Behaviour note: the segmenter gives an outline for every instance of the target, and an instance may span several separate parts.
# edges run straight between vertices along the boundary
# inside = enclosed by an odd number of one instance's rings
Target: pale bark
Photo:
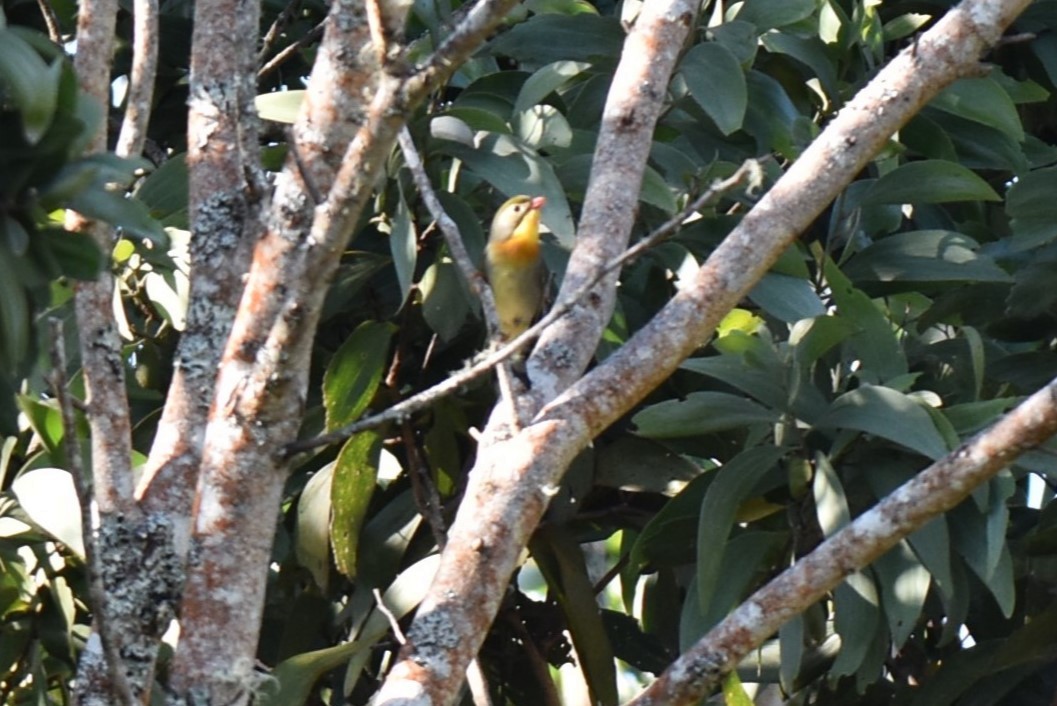
[[[932,97],[959,77],[978,73],[981,52],[993,45],[1028,1],[967,0],[893,60],[839,115],[712,254],[692,282],[622,348],[544,407],[532,424],[509,439],[482,445],[436,578],[409,632],[409,641],[374,704],[445,704],[453,702],[466,664],[478,647],[519,554],[572,458],[593,438],[670,375],[682,360],[707,339],[724,314],[742,298],[804,228],[836,197],[893,134]],[[584,329],[571,325],[558,337],[545,339],[529,367],[535,383],[542,383],[545,394],[561,388],[558,381],[582,359],[580,339],[595,337],[605,309],[591,301],[582,315]],[[672,683],[701,682],[699,671],[685,669],[671,676]],[[848,570],[868,563],[874,554],[858,556]],[[733,664],[704,664],[717,673]]]
[[[511,0],[479,3],[420,70],[408,70],[398,55],[386,51],[380,71],[370,70],[377,55],[364,48],[366,17],[359,3],[335,0],[303,109],[293,131],[292,153],[276,182],[276,191],[262,236],[257,240],[246,284],[219,365],[213,403],[205,431],[187,577],[181,612],[181,642],[172,669],[173,700],[191,697],[219,703],[246,703],[253,692],[253,669],[271,545],[286,469],[282,459],[283,444],[296,436],[302,413],[313,338],[326,289],[350,235],[392,149],[405,116],[483,40],[513,4]],[[397,7],[384,18],[384,32],[396,36],[407,8]]]

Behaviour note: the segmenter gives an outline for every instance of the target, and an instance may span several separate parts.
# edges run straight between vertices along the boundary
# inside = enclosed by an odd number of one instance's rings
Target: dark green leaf
[[[20,37],[10,31],[0,29],[0,81],[9,92],[16,107],[20,112],[23,132],[27,142],[32,145],[38,143],[51,125],[56,107],[59,83],[63,66],[60,58],[49,65]]]
[[[713,42],[696,45],[684,56],[679,71],[695,101],[701,106],[723,134],[728,135],[740,128],[745,116],[748,98],[745,77],[737,58],[721,44]]]
[[[350,579],[355,579],[358,564],[360,532],[365,520],[368,507],[376,483],[382,440],[377,431],[364,431],[350,438],[343,447],[335,463],[331,485],[331,516],[330,537],[337,569]]]
[[[1019,248],[1026,249],[1051,242],[1057,234],[1057,199],[1053,198],[1057,190],[1057,166],[1033,171],[1020,177],[1008,192],[1006,203],[1006,211],[1011,220],[1010,225],[1016,237],[1014,241]]]
[[[787,323],[794,323],[800,320],[824,315],[825,307],[808,279],[769,272],[760,279],[749,294],[749,298],[769,314]]]
[[[864,197],[863,204],[938,203],[964,201],[1000,201],[1001,197],[981,178],[961,164],[940,160],[923,160],[905,164],[880,178]]]
[[[547,199],[542,212],[542,221],[555,235],[562,244],[571,247],[575,231],[565,192],[550,163],[510,135],[491,134],[483,138],[476,149],[454,142],[438,141],[442,150],[466,163],[470,169],[508,197],[520,194],[543,195]]]
[[[904,394],[888,388],[871,385],[864,385],[837,398],[826,415],[816,422],[816,426],[843,429],[852,429],[876,435],[918,452],[934,460],[946,456],[948,449],[927,411],[916,401]]]
[[[999,130],[1015,141],[1020,142],[1026,137],[1015,105],[1004,89],[992,78],[965,78],[959,80],[943,91],[929,104],[933,107],[984,124]]]
[[[450,258],[445,257],[429,266],[418,285],[422,295],[422,313],[430,328],[438,334],[443,342],[451,341],[461,329],[469,310],[465,293],[456,268]]]
[[[915,628],[927,595],[930,583],[930,573],[921,565],[905,540],[876,560],[873,566],[878,575],[885,615],[887,619],[893,646],[897,649],[901,647]]]
[[[972,239],[962,234],[949,231],[932,230],[897,233],[876,241],[856,255],[843,267],[844,274],[855,281],[910,282],[966,281],[971,282],[1010,282],[1010,276],[989,257],[977,253],[978,244]]]
[[[714,480],[708,488],[701,506],[697,531],[697,599],[702,610],[707,610],[722,579],[721,570],[725,546],[735,520],[739,506],[747,499],[759,481],[770,471],[783,455],[783,450],[772,446],[761,446],[744,451],[720,467]]]
[[[759,423],[772,424],[778,420],[778,413],[740,396],[718,392],[696,392],[688,395],[685,400],[670,400],[647,407],[635,415],[632,420],[640,436],[659,439],[692,436]]]
[[[393,324],[368,321],[360,325],[340,347],[329,363],[323,381],[323,391],[328,430],[334,430],[355,421],[367,408],[374,397],[385,369],[390,340],[396,328]]]
[[[405,200],[401,192],[398,201],[397,208],[390,224],[389,243],[397,278],[400,288],[402,301],[407,302],[413,281],[418,252],[418,238]]]
[[[833,262],[826,261],[824,268],[840,316],[859,330],[847,340],[862,361],[862,376],[872,382],[881,382],[907,374],[907,365],[904,353],[887,318],[868,296],[852,286],[851,282]]]
[[[612,650],[595,597],[592,583],[587,575],[583,554],[576,540],[558,525],[548,525],[536,531],[530,543],[532,554],[565,615],[584,677],[590,689],[593,703],[605,706],[615,706],[618,702],[615,665]]]
[[[761,33],[769,29],[789,25],[811,16],[817,6],[815,0],[747,0],[736,15],[736,20],[749,22],[756,26]]]
[[[507,56],[517,60],[542,65],[561,60],[588,61],[603,59],[617,55],[623,43],[624,33],[619,21],[612,17],[603,17],[591,14],[563,15],[548,14],[535,16],[500,35],[488,47],[492,54]]]

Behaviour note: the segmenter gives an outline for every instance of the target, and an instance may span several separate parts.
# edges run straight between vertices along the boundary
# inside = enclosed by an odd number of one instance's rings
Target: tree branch
[[[142,153],[146,139],[148,125],[152,110],[153,93],[157,69],[158,39],[158,0],[134,0],[133,7],[134,36],[132,62],[128,77],[129,82],[126,97],[126,107],[115,151],[121,157],[137,156]]]
[[[560,472],[554,474],[555,482],[537,484],[510,469],[530,467],[531,456],[539,450],[548,426],[536,424],[521,431],[512,442],[503,441],[508,435],[498,433],[507,415],[494,413],[480,450],[431,590],[422,603],[399,661],[378,694],[375,704],[397,703],[411,693],[433,704],[451,703],[463,681],[466,668],[484,640],[519,554],[547,504]],[[678,50],[692,25],[698,3],[688,0],[648,3],[627,40],[610,92],[599,141],[578,244],[558,298],[566,300],[625,248],[633,221],[642,174],[666,85],[676,62]],[[559,385],[558,379],[574,379],[586,365],[613,307],[616,275],[614,271],[585,304],[586,322],[563,330],[567,343],[559,366],[551,334],[545,332],[528,368],[534,391],[541,380],[544,395]],[[568,444],[547,454],[557,469],[564,469],[580,448]],[[561,373],[543,379],[544,368],[531,366],[543,346]],[[590,261],[589,267],[575,264]]]
[[[627,703],[631,706],[678,706],[698,703],[728,671],[792,617],[809,607],[853,572],[871,563],[929,520],[959,504],[976,488],[1019,456],[1057,433],[1057,378],[994,424],[942,459],[934,463],[827,540],[749,598],[679,658],[639,696]]]
[[[469,659],[476,652],[519,554],[571,460],[594,437],[665,379],[713,330],[719,321],[751,288],[792,241],[862,169],[890,135],[946,85],[977,70],[979,57],[1030,0],[1002,4],[987,0],[967,0],[889,64],[838,116],[707,260],[693,281],[622,348],[543,409],[533,423],[508,441],[482,446],[436,577],[409,633],[409,642],[374,703],[391,705],[412,697],[435,704],[449,703],[454,697]],[[549,333],[529,364],[534,383],[542,379],[545,397],[566,374],[558,346],[569,334]],[[611,189],[636,191],[625,181],[594,193],[607,206],[624,203]],[[605,307],[589,304],[582,313],[590,331],[604,321]],[[568,343],[574,368],[584,354],[575,343]]]

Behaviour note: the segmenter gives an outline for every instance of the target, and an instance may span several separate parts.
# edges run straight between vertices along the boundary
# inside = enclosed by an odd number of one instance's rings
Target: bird
[[[510,198],[499,207],[492,221],[485,256],[485,271],[495,297],[500,327],[500,336],[507,341],[528,329],[542,305],[543,289],[539,234],[541,210],[547,200],[541,196],[516,195]]]

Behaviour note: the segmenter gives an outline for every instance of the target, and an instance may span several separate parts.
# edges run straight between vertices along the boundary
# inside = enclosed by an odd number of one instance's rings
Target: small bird
[[[500,332],[503,338],[509,340],[525,331],[541,308],[543,289],[539,236],[540,214],[546,198],[518,195],[507,200],[496,212],[491,225],[489,239],[486,249],[485,269],[495,297],[500,323]]]

